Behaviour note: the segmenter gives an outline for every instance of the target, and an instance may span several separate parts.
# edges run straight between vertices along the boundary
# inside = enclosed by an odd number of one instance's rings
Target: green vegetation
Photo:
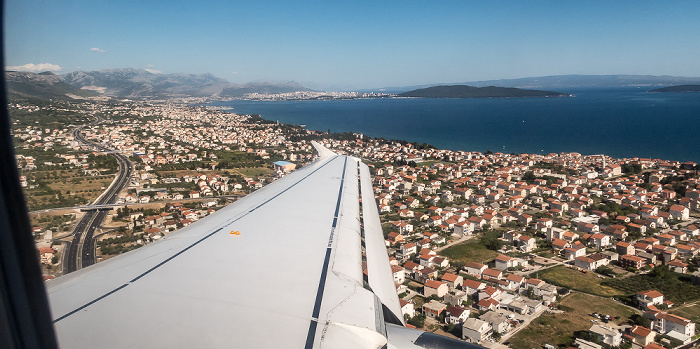
[[[252,167],[250,168],[241,168],[236,170],[236,173],[238,173],[242,176],[247,177],[260,177],[264,176],[271,175],[273,171],[269,168],[265,167]]]
[[[616,275],[616,274],[613,269],[607,266],[602,266],[596,269],[596,271],[597,273],[608,276],[609,277],[615,277]]]
[[[534,184],[534,182],[537,178],[534,174],[534,172],[533,171],[529,171],[525,173],[521,179],[527,183],[530,184]]]
[[[563,298],[558,307],[567,310],[561,314],[552,314],[546,313],[534,320],[525,328],[516,334],[510,339],[511,347],[517,349],[541,348],[546,343],[561,347],[569,346],[573,343],[576,333],[582,333],[590,328],[592,318],[588,314],[602,311],[607,315],[620,318],[613,321],[617,324],[625,323],[635,314],[634,310],[608,299],[580,293],[573,293]]]
[[[485,263],[494,259],[499,253],[489,249],[478,239],[469,239],[467,242],[452,246],[442,251],[441,254],[445,256],[452,261],[456,261],[465,263],[468,262],[474,262]]]
[[[641,172],[642,172],[642,166],[639,164],[622,164],[621,169],[622,167],[622,172],[625,174],[637,174]]]
[[[89,154],[87,160],[90,165],[90,169],[107,169],[109,173],[116,173],[119,167],[118,163],[115,157],[102,154],[94,155],[96,154]]]
[[[600,279],[597,274],[590,272],[584,274],[583,272],[568,268],[562,265],[560,265],[538,272],[539,278],[549,283],[574,290],[595,295],[607,297],[624,294],[618,289],[604,284],[606,279]]]
[[[700,92],[700,85],[677,85],[675,86],[671,86],[652,90],[648,91],[650,92]]]
[[[480,243],[488,249],[491,250],[496,251],[500,250],[504,243],[503,241],[499,239],[501,237],[501,233],[495,230],[486,230],[482,235],[480,239]]]
[[[87,176],[83,174],[78,170],[55,170],[51,171],[31,171],[26,174],[28,181],[34,187],[24,188],[25,199],[30,211],[52,208],[77,206],[86,204],[97,198],[113,180],[114,176],[110,174],[95,176]]]
[[[648,328],[652,328],[652,323],[650,319],[644,316],[639,314],[635,314],[630,318],[634,323],[634,324]]]
[[[87,122],[87,117],[83,114],[76,110],[74,105],[68,102],[41,100],[32,98],[31,103],[41,108],[37,110],[24,110],[12,108],[10,111],[13,131],[30,126],[35,127],[40,124],[42,129],[48,128],[50,129],[63,128],[71,124],[75,125]]]
[[[609,216],[614,218],[619,215],[627,215],[633,213],[639,213],[639,211],[629,206],[623,206],[612,201],[603,201],[603,202],[591,205],[587,208],[585,210],[590,213],[591,211],[596,210],[602,211],[608,213]]]
[[[690,283],[690,279],[688,275],[678,274],[671,271],[665,266],[657,266],[650,273],[641,275],[636,275],[620,279],[607,279],[602,282],[601,285],[615,288],[629,294],[633,294],[640,291],[647,290],[656,290],[664,294],[665,298],[679,305],[683,303],[694,301],[700,299],[700,287],[695,286]]]
[[[417,314],[417,315],[407,321],[410,324],[417,327],[418,328],[422,328],[424,327],[425,319],[426,318],[425,315],[419,314]]]
[[[263,162],[254,154],[244,152],[236,151],[219,151],[214,153],[217,157],[218,164],[216,168],[223,169],[241,168],[250,167],[256,167],[260,166]]]
[[[700,322],[700,303],[693,303],[695,304],[680,307],[676,308],[672,308],[668,310],[668,312],[688,319],[696,323]]]
[[[545,169],[549,169],[556,173],[561,173],[569,175],[575,175],[579,173],[571,168],[567,168],[561,165],[543,161],[539,161],[532,166],[532,168]],[[562,179],[557,177],[549,176],[544,176],[539,178],[547,180],[548,185],[555,183]]]
[[[142,246],[141,244],[131,244],[142,238],[139,236],[134,235],[132,236],[124,236],[117,238],[110,238],[97,241],[97,245],[100,249],[100,252],[104,255],[114,255],[126,252],[138,248]]]

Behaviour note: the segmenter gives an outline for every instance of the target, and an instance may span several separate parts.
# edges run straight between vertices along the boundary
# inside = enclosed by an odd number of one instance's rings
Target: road
[[[532,314],[523,315],[510,312],[506,311],[500,311],[501,313],[508,314],[514,314],[516,319],[524,320],[524,322],[512,329],[501,337],[500,343],[506,342],[510,338],[516,334],[521,330],[529,325],[531,321],[532,321],[540,316],[549,309],[547,307],[543,306],[539,311]],[[494,342],[494,348],[496,345]]]
[[[565,260],[558,258],[551,257],[547,258],[540,257],[535,255],[532,261],[536,262],[537,266],[535,263],[531,263],[527,270],[515,272],[515,274],[523,276],[528,276],[534,273],[560,265],[565,265],[569,264],[574,261]]]
[[[73,230],[73,238],[64,255],[63,274],[66,274],[95,263],[96,246],[94,236],[95,230],[102,224],[108,213],[108,210],[93,210],[85,213]],[[73,135],[77,141],[95,148],[100,151],[107,152],[111,156],[115,157],[119,165],[119,170],[117,176],[106,191],[91,204],[93,205],[100,205],[113,204],[117,201],[119,193],[128,186],[133,169],[133,164],[129,161],[127,157],[101,144],[94,143],[86,140],[80,132],[80,128],[73,131]]]

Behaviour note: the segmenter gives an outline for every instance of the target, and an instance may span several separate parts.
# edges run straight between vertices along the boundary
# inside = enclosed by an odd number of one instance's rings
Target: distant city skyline
[[[130,67],[165,73],[209,73],[234,83],[295,81],[312,88],[343,90],[571,74],[632,74],[700,76],[700,23],[700,4],[694,1],[654,2],[623,1],[565,2],[556,1],[500,2],[459,1],[438,3],[406,1],[402,2],[284,3],[275,2],[183,1],[48,1],[40,3],[9,0],[5,4],[5,63],[8,69],[65,73],[77,70],[94,70]]]

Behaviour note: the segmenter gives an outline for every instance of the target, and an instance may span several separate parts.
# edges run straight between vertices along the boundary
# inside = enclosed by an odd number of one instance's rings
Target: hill
[[[370,89],[360,91],[380,91],[388,93],[397,93],[439,85],[465,85],[479,87],[493,86],[502,87],[510,87],[526,89],[538,89],[553,90],[579,88],[607,88],[630,87],[647,87],[651,88],[655,87],[681,85],[686,84],[700,84],[700,77],[657,76],[651,75],[554,75],[552,76],[545,76],[495,80],[444,82],[421,85],[405,86],[395,86]]]
[[[700,92],[700,85],[679,85],[677,86],[671,86],[652,90],[648,91],[650,92]]]
[[[507,86],[511,87],[539,89],[544,88],[597,88],[620,87],[655,86],[665,86],[685,84],[693,84],[700,83],[700,77],[694,77],[663,76],[645,75],[556,75],[554,76],[549,76],[482,81],[477,81],[466,84],[476,86]]]
[[[235,84],[209,74],[163,74],[153,73],[143,69],[124,68],[122,69],[108,69],[97,71],[78,71],[62,75],[63,80],[70,85],[84,89],[97,91],[107,96],[132,98],[137,97],[215,97],[232,98],[241,97],[248,93],[278,93],[310,90],[296,83],[280,84],[265,83]]]
[[[97,91],[107,96],[120,97],[153,97],[176,96],[203,96],[215,94],[229,84],[226,80],[220,79],[210,74],[155,74],[142,69],[123,68],[125,69],[108,69],[97,71],[77,71],[61,76],[66,83],[79,88]]]
[[[563,97],[568,95],[562,93],[556,92],[536,90],[530,90],[514,88],[489,86],[487,87],[476,87],[464,85],[451,85],[449,86],[437,86],[420,89],[415,90],[398,94],[398,96],[403,97],[443,98],[479,98],[498,97],[502,98],[507,97]]]
[[[61,77],[50,72],[38,73],[11,71],[7,71],[5,75],[6,79],[7,91],[9,96],[28,97],[47,99],[63,99],[81,97],[89,97],[96,96],[96,93],[79,89],[64,82]]]

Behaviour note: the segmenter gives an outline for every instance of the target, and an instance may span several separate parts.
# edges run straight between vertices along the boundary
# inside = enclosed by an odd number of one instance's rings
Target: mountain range
[[[280,84],[262,82],[258,83],[236,84],[209,74],[162,74],[150,72],[144,69],[124,68],[120,69],[106,69],[98,71],[77,71],[60,75],[49,72],[39,73],[6,71],[7,88],[10,95],[31,96],[43,98],[66,98],[66,95],[82,97],[103,96],[122,98],[153,97],[159,98],[170,97],[194,97],[239,98],[249,93],[271,94],[312,90],[295,82]],[[559,75],[551,76],[467,82],[454,84],[436,84],[364,90],[359,92],[379,92],[400,94],[408,91],[442,85],[467,85],[475,87],[498,87],[507,88],[564,90],[572,88],[628,87],[633,86],[653,88],[668,86],[700,84],[700,78],[668,76],[638,75]]]
[[[526,89],[550,89],[559,90],[575,88],[607,88],[630,87],[647,87],[652,88],[668,86],[695,84],[700,84],[700,77],[659,76],[651,75],[555,75],[551,76],[531,77],[511,79],[489,80],[470,81],[464,82],[389,87],[367,90],[368,91],[379,91],[387,93],[397,93],[440,85],[467,85],[477,87],[486,87],[490,86],[501,87],[508,87]]]
[[[447,98],[482,98],[525,97],[563,97],[568,95],[561,93],[548,91],[489,86],[485,87],[476,87],[464,85],[449,85],[445,86],[437,86],[414,90],[397,95],[401,97]]]
[[[8,82],[8,92],[20,95],[48,98],[62,97],[68,94],[80,96],[90,96],[101,95],[122,98],[149,97],[209,97],[232,98],[241,97],[248,93],[280,93],[300,91],[310,91],[306,87],[294,82],[284,84],[262,83],[235,84],[209,74],[156,74],[143,69],[125,68],[121,69],[108,69],[97,71],[77,71],[61,75],[50,73],[6,72],[6,78]]]
[[[67,83],[59,76],[50,72],[38,73],[8,71],[5,75],[7,91],[10,96],[16,96],[33,97],[46,99],[51,98],[67,98],[67,96],[73,96],[86,97],[97,96],[97,93],[91,91],[83,90]]]

